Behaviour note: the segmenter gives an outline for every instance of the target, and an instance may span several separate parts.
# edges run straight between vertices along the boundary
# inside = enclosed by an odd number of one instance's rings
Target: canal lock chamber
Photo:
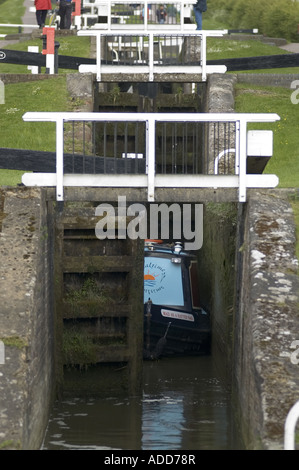
[[[122,351],[122,360],[113,360],[112,355],[102,369],[101,390],[107,394],[121,383],[120,393],[140,393],[141,382],[135,379],[142,368],[141,354],[142,342],[129,341],[136,363],[128,368],[127,363],[130,353],[124,346],[130,315],[129,298],[135,302],[133,310],[139,314],[142,303],[142,286],[137,287],[142,278],[143,268],[143,244],[104,242],[99,249],[94,232],[94,212],[97,204],[115,200],[115,191],[95,191],[78,189],[63,209],[55,201],[54,191],[41,189],[20,187],[12,190],[6,189],[1,192],[1,217],[3,268],[6,272],[3,278],[4,288],[1,293],[3,309],[1,329],[6,337],[15,339],[4,345],[11,358],[6,373],[14,382],[14,369],[22,371],[12,389],[6,384],[4,392],[6,414],[4,426],[6,448],[39,448],[47,423],[49,406],[55,397],[64,395],[63,387],[77,392],[80,385],[90,392],[90,383],[95,383],[98,370],[90,382],[81,380],[86,375],[86,358],[74,367],[74,353],[78,351],[76,341],[74,350],[68,349],[69,363],[65,363],[62,343],[65,330],[72,330],[75,323],[83,323],[82,333],[85,338],[92,338],[94,325],[84,318],[84,302],[97,315],[107,307],[114,288],[122,302],[117,303],[117,313],[108,324],[103,351],[109,353],[107,345],[114,341],[114,353]],[[236,407],[245,422],[242,429],[247,448],[276,448],[280,446],[285,416],[296,399],[296,366],[286,359],[289,349],[288,341],[298,330],[297,301],[298,283],[295,271],[295,228],[287,192],[278,191],[250,191],[246,204],[221,202],[216,194],[214,202],[204,202],[203,225],[203,247],[198,251],[199,267],[199,293],[210,308],[212,319],[212,340],[211,355],[219,365],[219,373],[233,388]],[[231,92],[235,78],[209,78],[204,110],[211,112],[227,111],[233,101]],[[265,273],[260,271],[257,278],[250,254],[254,250],[272,258]],[[281,300],[279,286],[281,279],[291,285],[290,293]],[[107,282],[108,286],[104,298],[99,299],[98,286]],[[98,254],[111,254],[112,258],[104,268]],[[261,403],[262,391],[274,412],[265,414],[265,402]],[[70,378],[68,388],[65,373],[76,369],[76,377]],[[265,277],[271,288],[276,289],[272,298],[265,289]],[[17,393],[24,403],[24,407],[14,407]],[[219,110],[219,89],[223,92],[222,108]],[[19,297],[27,300],[16,305],[16,291]],[[265,344],[264,338],[269,336],[269,331],[274,340]],[[139,292],[140,298],[130,297],[130,292]],[[96,354],[85,345],[85,354]],[[260,293],[267,296],[260,307]],[[289,336],[280,334],[281,328],[290,332]],[[260,372],[264,364],[269,372],[269,380],[266,372]],[[273,347],[281,347],[282,355],[277,354]],[[60,312],[53,324],[53,311]],[[151,100],[137,99],[152,106]],[[112,378],[116,371],[120,378],[116,381]],[[138,336],[131,330],[132,340]],[[252,347],[257,338],[261,343]],[[64,252],[70,260],[65,263]],[[22,429],[15,424],[22,421]],[[117,105],[117,99],[112,98],[112,103]],[[261,290],[255,295],[256,285]],[[138,325],[133,322],[131,326],[138,329]],[[284,214],[283,218],[277,218],[277,214]],[[74,315],[81,316],[79,322]],[[26,312],[30,312],[29,321]],[[270,330],[265,330],[270,323]]]
[[[139,279],[139,294],[133,322],[139,339],[135,345],[129,332],[130,318],[130,295],[135,297],[138,290],[137,272],[144,273],[140,254],[143,250],[142,242],[126,240],[98,240],[95,235],[95,208],[105,199],[102,195],[102,201],[65,203],[63,212],[58,217],[55,254],[58,268],[57,277],[61,278],[55,291],[58,318],[57,323],[58,365],[58,387],[65,396],[76,391],[89,394],[93,393],[106,396],[112,393],[140,393],[142,369],[141,323],[136,320],[143,308],[140,293],[143,289]],[[237,219],[237,203],[204,203],[203,226],[198,229],[203,231],[203,246],[197,253],[199,265],[199,296],[211,313],[212,327],[211,353],[219,362],[219,371],[225,371],[221,378],[230,386],[232,358],[232,329],[234,302],[235,247]],[[206,84],[172,84],[137,84],[130,88],[125,84],[99,84],[107,91],[97,92],[95,100],[95,110],[106,112],[200,112],[205,104]],[[119,261],[107,267],[98,266],[100,255],[118,257]],[[128,348],[138,355],[131,369]],[[129,265],[122,270],[121,266],[123,257]],[[67,263],[61,261],[65,255],[73,260]],[[113,134],[110,139],[112,148],[117,137]],[[134,283],[130,285],[132,273],[136,274]],[[138,251],[139,259],[133,258]],[[105,201],[116,206],[115,202]]]
[[[265,290],[264,274],[255,275],[255,259],[250,257],[250,253],[265,252],[267,259],[271,251],[275,275],[267,272],[270,287],[285,280],[291,287],[283,303],[289,314],[283,314],[283,325],[286,332],[291,332],[295,340],[298,327],[297,304],[298,282],[296,274],[295,229],[289,195],[292,191],[259,191],[249,190],[248,203],[240,204],[223,200],[217,194],[212,202],[204,202],[203,225],[203,247],[198,251],[199,271],[199,293],[204,303],[209,306],[212,322],[211,354],[216,363],[220,375],[232,390],[232,403],[236,420],[246,448],[281,448],[283,439],[283,424],[288,411],[296,400],[297,366],[282,358],[290,354],[286,335],[279,335],[280,327],[272,326],[281,323],[275,317],[282,307],[279,303],[280,295],[271,297],[271,291]],[[206,84],[198,85],[196,98],[188,95],[194,88],[189,84],[168,85],[163,83],[160,103],[168,108],[161,106],[160,111],[170,111],[171,107],[177,112],[187,110],[191,112],[232,112],[234,108],[234,86],[237,76],[209,76]],[[95,110],[101,110],[101,102],[105,111],[125,111],[124,102],[128,103],[133,111],[156,111],[159,92],[157,85],[149,87],[142,85],[137,94],[120,91],[121,87],[109,84],[107,91],[97,94],[95,100]],[[269,343],[270,349],[265,355],[264,338],[269,336],[265,325],[270,325],[270,336],[275,333],[273,341]],[[287,233],[285,242],[287,255],[281,254],[280,231]],[[263,357],[270,358],[262,372],[261,362]],[[282,357],[277,361],[277,347],[281,347]],[[286,398],[282,407],[280,398],[282,389]],[[284,214],[283,220],[278,223],[276,214]],[[267,397],[266,402],[261,403],[261,392]],[[255,294],[257,287],[262,294],[262,307],[260,293]],[[265,314],[270,318],[264,323]],[[268,413],[268,405],[274,412]],[[123,100],[119,106],[118,99]],[[264,384],[261,391],[260,383]]]
[[[20,338],[24,341],[7,342],[6,351],[11,357],[11,377],[15,368],[21,369],[25,382],[21,380],[13,386],[14,393],[10,394],[9,387],[5,386],[5,409],[9,410],[9,420],[5,419],[4,447],[34,449],[39,448],[47,425],[49,407],[55,398],[75,392],[102,394],[118,393],[135,395],[141,392],[142,382],[142,352],[143,272],[143,241],[119,240],[99,241],[95,235],[95,209],[99,203],[115,202],[116,195],[115,190],[92,191],[79,189],[74,191],[63,205],[55,201],[55,191],[35,188],[20,187],[13,190],[4,190],[2,200],[2,236],[3,253],[13,253],[13,258],[4,256],[3,268],[17,276],[15,281],[8,275],[3,278],[6,288],[2,289],[3,305],[8,313],[1,318],[11,319],[2,329],[6,337]],[[172,86],[167,85],[167,101],[162,93],[161,101],[170,111],[172,103],[176,110],[200,111],[203,99],[203,87],[199,88],[201,97],[184,95],[181,89],[191,90],[191,86],[179,84],[174,93],[168,93]],[[19,305],[20,312],[16,312],[15,293],[11,294],[12,284],[17,290],[19,299],[23,295],[27,302]],[[153,97],[137,97],[138,106],[154,106]],[[24,406],[15,408],[15,396],[18,392]],[[208,290],[200,290],[209,304],[212,300]],[[110,94],[108,99],[112,105],[118,106],[117,100]],[[203,281],[207,287],[207,279],[201,266]],[[12,312],[18,319],[18,324],[12,318]],[[208,219],[204,212],[204,227]],[[22,422],[22,429],[17,426],[17,422]],[[231,262],[225,262],[227,268],[231,266]],[[18,264],[22,259],[22,271]],[[30,320],[24,312],[30,312]],[[127,200],[134,202],[134,197]]]
[[[61,377],[64,392],[74,389],[74,382],[67,385],[66,377],[72,378],[69,366],[77,366],[80,378],[87,363],[97,364],[99,355],[95,350],[101,346],[105,351],[100,369],[105,372],[108,394],[116,388],[120,392],[124,390],[140,391],[141,383],[133,384],[140,376],[142,350],[140,340],[141,325],[139,315],[143,308],[140,292],[142,288],[137,272],[144,272],[139,260],[134,258],[134,253],[143,249],[143,242],[126,239],[106,240],[101,241],[97,239],[94,229],[98,220],[94,217],[97,206],[104,201],[113,206],[117,217],[116,193],[114,190],[111,202],[107,193],[98,201],[64,204],[64,208],[57,220],[58,231],[56,237],[55,257],[58,267],[57,276],[61,280],[55,290],[56,303],[58,314],[58,337],[63,330],[62,340],[63,356],[62,363],[58,369],[62,372]],[[95,85],[102,91],[97,90],[94,94],[94,111],[104,112],[199,112],[201,108],[205,84],[196,85],[198,93],[191,93],[194,89],[191,84],[148,83],[132,84],[107,83]],[[95,132],[100,135],[105,134],[105,138],[95,143],[99,148],[100,155],[108,155],[112,165],[123,163],[114,160],[115,148],[124,148],[127,153],[134,152],[136,137],[139,141],[144,139],[144,132],[140,125],[131,129],[126,129],[122,126],[104,126],[100,124]],[[134,373],[128,371],[130,362],[126,348],[132,349],[139,359],[135,360]],[[109,369],[119,371],[117,380],[108,381]],[[107,259],[111,256],[111,266],[108,260],[108,266],[97,266],[101,257]],[[132,313],[131,302],[135,298],[138,312]],[[137,332],[138,340],[136,345],[129,326]],[[61,261],[65,255],[66,260],[74,260],[73,266]],[[99,379],[100,387],[99,393],[104,394],[103,382]],[[113,353],[109,359],[108,349],[115,352],[114,356],[118,361],[113,361]],[[133,163],[133,171],[136,159],[126,159],[125,163]],[[126,202],[134,202],[134,196]],[[71,88],[75,88],[71,79]]]
[[[5,346],[7,361],[5,368],[5,382],[1,382],[2,396],[5,401],[5,423],[1,417],[1,428],[6,434],[3,444],[6,448],[38,449],[41,444],[54,400],[76,395],[133,396],[140,394],[142,383],[142,355],[143,269],[143,242],[132,243],[128,240],[107,240],[103,242],[96,239],[94,231],[95,224],[94,211],[96,202],[65,202],[63,210],[54,200],[55,192],[21,187],[3,192],[2,245],[3,253],[12,253],[3,257],[3,266],[6,270],[2,294],[2,310],[9,321],[1,330],[6,335]],[[16,297],[27,301],[16,303]],[[15,406],[16,395],[20,406]],[[16,367],[19,372],[16,379],[15,373]]]

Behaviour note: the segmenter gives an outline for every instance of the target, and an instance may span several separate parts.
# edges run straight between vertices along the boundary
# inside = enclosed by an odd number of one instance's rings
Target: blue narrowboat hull
[[[197,261],[194,254],[183,251],[178,244],[171,247],[160,244],[147,243],[145,248],[144,269],[144,359],[157,359],[162,356],[200,355],[209,353],[211,336],[210,315],[200,304],[198,293],[197,266]]]

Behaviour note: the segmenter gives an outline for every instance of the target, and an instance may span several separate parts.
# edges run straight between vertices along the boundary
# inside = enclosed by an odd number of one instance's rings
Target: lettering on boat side
[[[191,314],[183,312],[172,311],[163,309],[161,311],[161,315],[164,317],[177,319],[187,321],[194,322],[194,316]]]
[[[139,464],[170,465],[184,465],[196,464],[196,456],[193,454],[150,454],[147,458],[135,456],[120,456],[113,454],[110,456],[104,456],[104,464],[109,465],[128,465],[134,468]]]
[[[176,240],[180,240],[184,239],[184,248],[187,250],[198,250],[202,247],[203,241],[203,204],[182,204],[174,203],[169,205],[165,203],[158,204],[152,203],[148,208],[142,204],[136,203],[127,206],[126,196],[118,196],[118,206],[116,207],[108,203],[103,203],[97,206],[94,214],[102,218],[96,223],[95,231],[96,237],[101,240],[108,239],[126,239],[127,237],[133,240],[139,239],[161,239],[166,240],[170,239],[170,233],[172,233],[172,238]],[[172,232],[169,231],[172,225]]]

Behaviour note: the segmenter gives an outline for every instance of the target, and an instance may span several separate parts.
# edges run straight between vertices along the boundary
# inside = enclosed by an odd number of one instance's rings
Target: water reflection
[[[175,394],[173,397],[169,396],[158,398],[154,398],[145,395],[143,402],[142,425],[142,450],[160,450],[181,449],[181,443],[182,431],[184,428],[183,403],[183,399]],[[166,435],[168,439],[164,439]]]
[[[144,392],[142,398],[121,398],[98,399],[85,397],[77,398],[56,403],[52,413],[44,443],[43,449],[93,449],[174,450],[196,450],[237,449],[242,448],[235,435],[231,418],[230,397],[228,389],[218,376],[212,357],[198,357],[200,358],[164,359],[156,363],[144,363]]]

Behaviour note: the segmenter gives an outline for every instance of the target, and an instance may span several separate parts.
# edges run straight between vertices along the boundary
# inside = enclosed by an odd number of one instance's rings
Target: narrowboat
[[[154,360],[162,356],[176,356],[209,354],[211,330],[209,313],[202,307],[199,297],[198,270],[196,254],[184,250],[181,242],[166,244],[159,240],[149,240],[145,242],[144,259],[144,359]]]

